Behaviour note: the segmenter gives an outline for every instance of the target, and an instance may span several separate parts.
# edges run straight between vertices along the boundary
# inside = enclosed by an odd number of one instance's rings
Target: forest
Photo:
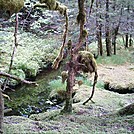
[[[86,134],[133,134],[134,128],[134,1],[130,0],[0,0],[0,134]]]

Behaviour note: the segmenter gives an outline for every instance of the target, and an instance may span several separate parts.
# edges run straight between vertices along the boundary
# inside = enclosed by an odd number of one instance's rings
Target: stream
[[[52,89],[50,88],[49,83],[51,81],[57,78],[57,76],[60,70],[56,71],[52,70],[47,70],[49,71],[44,71],[38,75],[35,82],[36,82],[40,85],[36,86],[38,87],[26,85],[22,85],[16,88],[15,91],[9,91],[6,93],[10,96],[11,100],[12,101],[5,99],[5,109],[12,109],[12,111],[5,114],[6,115],[19,115],[27,117],[32,114],[43,112],[47,110],[48,109],[50,109],[50,105],[46,103],[46,101]]]

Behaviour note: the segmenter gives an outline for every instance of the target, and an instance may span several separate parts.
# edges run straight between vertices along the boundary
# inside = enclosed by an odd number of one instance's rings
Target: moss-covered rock
[[[11,18],[9,17],[14,13],[18,13],[20,10],[24,5],[24,0],[0,0],[0,14],[1,12],[0,18],[4,18],[2,17],[9,19],[7,18]]]
[[[29,117],[30,119],[38,121],[44,120],[48,121],[46,120],[52,120],[52,119],[60,114],[60,110],[55,110],[51,111],[38,114],[33,114]]]

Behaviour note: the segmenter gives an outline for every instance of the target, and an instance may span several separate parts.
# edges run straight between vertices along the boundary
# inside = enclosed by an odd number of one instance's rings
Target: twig
[[[24,27],[24,26],[26,22],[26,21],[31,13],[32,9],[33,11],[33,6],[28,13],[24,21],[22,27],[22,31]]]

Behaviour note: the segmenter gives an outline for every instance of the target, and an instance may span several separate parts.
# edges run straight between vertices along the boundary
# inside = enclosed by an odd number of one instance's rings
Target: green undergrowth
[[[64,83],[63,84],[61,79],[53,79],[55,80],[51,80],[49,83],[49,87],[53,90],[53,89],[57,91],[58,90],[66,90],[66,82]],[[90,79],[87,77],[78,76],[80,77],[76,77],[76,80],[78,81],[80,80],[84,83],[82,84],[90,87],[92,87],[93,83],[93,79]],[[97,88],[102,88],[103,90],[104,86],[104,82],[100,80],[99,80],[96,85]],[[77,84],[77,82],[75,83]]]
[[[49,84],[50,88],[56,90],[56,91],[59,90],[66,90],[66,83],[62,83],[62,80],[60,79],[55,79],[49,82]]]
[[[17,38],[19,44],[16,49],[13,64],[12,71],[11,73],[18,76],[23,79],[26,77],[33,77],[37,75],[38,71],[45,67],[54,60],[58,53],[58,46],[60,46],[60,43],[57,43],[57,39],[55,38],[50,38],[42,39],[30,33],[27,33],[23,31],[19,31]],[[5,71],[7,72],[11,60],[11,56],[13,51],[14,44],[14,40],[13,31],[9,32],[5,30],[6,31],[0,31],[0,42],[1,40],[0,47],[0,70]]]

